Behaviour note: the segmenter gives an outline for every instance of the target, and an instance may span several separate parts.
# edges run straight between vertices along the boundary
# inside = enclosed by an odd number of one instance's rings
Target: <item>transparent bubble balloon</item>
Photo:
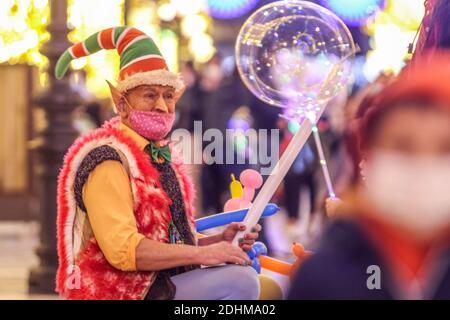
[[[236,61],[240,75],[249,90],[256,96],[268,104],[289,109],[298,115],[304,115],[308,112],[316,112],[348,85],[351,78],[351,63],[355,54],[355,45],[347,27],[337,16],[327,9],[311,2],[303,1],[281,1],[272,3],[262,7],[249,17],[242,27],[238,36],[236,44]]]

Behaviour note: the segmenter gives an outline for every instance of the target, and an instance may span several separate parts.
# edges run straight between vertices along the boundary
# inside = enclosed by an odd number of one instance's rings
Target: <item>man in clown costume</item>
[[[56,65],[56,78],[62,78],[72,60],[94,53],[102,49],[116,49],[120,57],[120,76],[116,86],[109,84],[118,116],[94,131],[77,139],[67,153],[58,181],[58,244],[59,266],[55,290],[68,299],[257,299],[259,295],[259,281],[246,253],[257,238],[260,228],[259,224],[241,239],[239,247],[231,245],[231,241],[239,230],[246,230],[243,224],[235,223],[228,225],[222,234],[196,239],[192,206],[193,190],[182,163],[165,140],[174,122],[175,106],[184,89],[184,85],[177,75],[169,71],[165,61],[152,39],[141,31],[131,27],[122,26],[103,30],[74,45],[65,51]],[[226,264],[211,268],[200,268],[220,264]]]

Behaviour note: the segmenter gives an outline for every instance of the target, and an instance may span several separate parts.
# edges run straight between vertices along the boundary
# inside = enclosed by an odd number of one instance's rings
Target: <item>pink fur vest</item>
[[[119,119],[115,118],[98,129],[77,139],[65,156],[64,163],[58,179],[58,187],[57,238],[59,265],[56,281],[56,291],[65,298],[70,299],[143,299],[150,288],[157,274],[153,272],[124,272],[115,268],[109,264],[99,247],[92,232],[85,232],[88,224],[85,213],[81,211],[76,202],[74,189],[75,175],[82,161],[90,151],[100,146],[107,145],[115,149],[126,158],[133,193],[135,217],[139,232],[150,239],[163,242],[168,242],[168,225],[171,218],[170,207],[171,201],[162,188],[159,179],[159,173],[151,164],[147,155],[137,147],[133,140],[123,134],[119,127]],[[192,203],[193,191],[191,182],[184,169],[182,161],[172,151],[172,166],[177,176],[183,196],[190,226],[194,231],[194,223]]]

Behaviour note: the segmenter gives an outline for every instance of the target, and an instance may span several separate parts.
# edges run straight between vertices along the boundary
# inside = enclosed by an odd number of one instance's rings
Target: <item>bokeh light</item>
[[[69,26],[73,27],[73,31],[69,35],[69,40],[75,43],[84,40],[92,34],[98,31],[113,26],[124,24],[122,11],[124,4],[124,0],[100,0],[96,1],[86,0],[68,0],[68,20]],[[119,57],[115,50],[101,50],[101,51],[82,59],[77,59],[72,62],[73,69],[79,69],[83,68],[86,72],[86,85],[89,91],[98,97],[105,98],[109,96],[109,92],[105,83],[105,79],[113,81],[117,78],[118,73]],[[108,9],[107,14],[101,14],[107,6]]]
[[[213,17],[217,19],[232,19],[240,17],[248,13],[255,8],[259,1],[260,0],[208,0],[207,2],[208,10],[209,14]]]
[[[386,4],[386,0],[321,0],[321,4],[328,8],[338,15],[347,25],[354,26],[360,26],[365,24],[368,20],[372,18],[381,11],[382,11]]]
[[[0,63],[7,62],[11,64],[24,63],[37,66],[42,68],[46,65],[47,59],[40,52],[41,45],[49,40],[49,34],[46,29],[48,23],[49,15],[48,0],[2,0],[0,3]]]
[[[364,27],[364,31],[371,37],[371,45],[372,49],[367,54],[367,60],[364,69],[364,74],[369,81],[374,80],[382,71],[390,71],[397,73],[404,67],[405,61],[409,58],[408,51],[408,45],[413,41],[425,12],[423,0],[389,0],[384,11],[377,15],[375,19],[371,21]]]

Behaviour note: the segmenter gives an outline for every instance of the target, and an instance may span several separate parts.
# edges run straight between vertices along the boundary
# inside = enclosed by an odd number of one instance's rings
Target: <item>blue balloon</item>
[[[258,241],[257,243],[256,241],[252,247],[252,249],[256,252],[256,256],[265,255],[267,255],[268,251],[268,250],[265,244],[261,242]]]
[[[213,215],[202,218],[196,220],[196,228],[197,232],[201,232],[205,230],[229,224],[233,222],[242,222],[244,219],[248,211],[248,207],[247,209],[242,209],[234,211],[226,212]],[[265,207],[262,217],[263,218],[270,216],[274,214],[280,210],[280,209],[276,204],[270,203]]]
[[[247,254],[252,261],[255,257],[256,259],[256,252],[253,248],[253,246],[248,252],[247,250]]]
[[[259,275],[261,272],[261,265],[259,259],[256,258],[252,260],[252,266],[256,271]]]

